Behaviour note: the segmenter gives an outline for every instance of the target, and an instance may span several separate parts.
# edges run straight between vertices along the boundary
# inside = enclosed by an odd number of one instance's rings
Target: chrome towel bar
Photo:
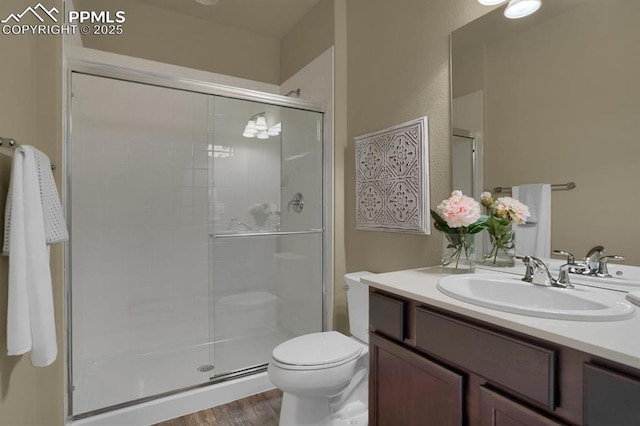
[[[13,138],[8,138],[0,137],[0,147],[7,148],[16,148],[19,146]],[[51,164],[51,170],[55,170],[56,166],[53,164]]]
[[[567,182],[569,183],[559,184],[552,184],[551,187],[552,190],[571,190],[577,187],[575,182]],[[494,187],[492,191],[494,193],[508,193],[512,192],[512,187]]]

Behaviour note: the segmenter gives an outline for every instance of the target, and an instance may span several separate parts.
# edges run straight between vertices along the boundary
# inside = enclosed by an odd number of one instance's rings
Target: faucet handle
[[[522,261],[524,263],[525,267],[525,274],[521,281],[523,281],[531,283],[533,279],[534,269],[531,261],[531,257],[529,256],[518,256],[518,254],[515,258]]]
[[[575,263],[575,257],[573,254],[566,251],[560,250],[553,250],[552,254],[560,256],[565,256],[567,260],[567,263]]]
[[[560,256],[566,256],[566,263],[560,267],[562,273],[562,267],[566,267],[566,271],[571,273],[582,274],[586,271],[586,263],[575,263],[575,256],[571,253],[561,250],[554,250],[552,254]]]
[[[599,258],[599,262],[598,266],[597,275],[601,277],[608,278],[612,277],[608,271],[608,261],[623,261],[627,259],[623,256],[617,255],[606,255],[608,256],[603,256]]]
[[[290,212],[292,208],[295,213],[300,213],[303,211],[304,205],[304,198],[302,193],[298,192],[293,195],[292,199],[288,202],[287,210]]]

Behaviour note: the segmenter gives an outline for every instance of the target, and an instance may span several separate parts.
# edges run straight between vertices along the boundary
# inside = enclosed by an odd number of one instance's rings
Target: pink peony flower
[[[481,214],[480,204],[472,198],[464,195],[458,190],[452,191],[452,193],[450,198],[444,200],[436,207],[436,211],[441,218],[446,221],[450,228],[466,227],[471,225],[477,221],[480,218]]]
[[[517,224],[524,224],[530,215],[528,207],[519,201],[511,197],[500,197],[496,200],[496,204],[493,208],[497,217],[513,221]]]

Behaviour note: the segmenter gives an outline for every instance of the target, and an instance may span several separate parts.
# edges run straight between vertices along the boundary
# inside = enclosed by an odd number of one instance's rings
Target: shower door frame
[[[71,175],[69,144],[72,133],[72,79],[74,73],[113,79],[135,83],[254,102],[314,112],[322,114],[323,129],[322,148],[322,252],[322,330],[333,329],[333,301],[334,297],[333,272],[333,167],[334,159],[333,144],[327,144],[327,134],[334,130],[328,128],[324,107],[320,104],[280,95],[229,86],[217,83],[191,79],[168,74],[81,59],[67,58],[64,65],[63,84],[63,133],[64,137],[62,149],[63,165],[63,179],[62,190],[68,226],[71,233]],[[233,373],[219,381],[209,381],[191,386],[122,403],[80,414],[73,414],[73,359],[72,344],[73,340],[72,317],[71,247],[69,241],[65,243],[65,270],[64,274],[65,296],[64,304],[65,362],[66,372],[65,376],[67,399],[65,417],[71,420],[77,420],[173,395],[248,375],[266,371],[266,367]]]

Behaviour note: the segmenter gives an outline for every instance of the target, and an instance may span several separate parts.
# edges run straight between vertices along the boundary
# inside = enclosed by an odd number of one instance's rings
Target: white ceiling
[[[195,17],[220,24],[238,28],[258,34],[281,39],[302,18],[311,10],[319,0],[219,0],[216,5],[208,6],[201,5],[194,0],[134,0],[139,2]]]

